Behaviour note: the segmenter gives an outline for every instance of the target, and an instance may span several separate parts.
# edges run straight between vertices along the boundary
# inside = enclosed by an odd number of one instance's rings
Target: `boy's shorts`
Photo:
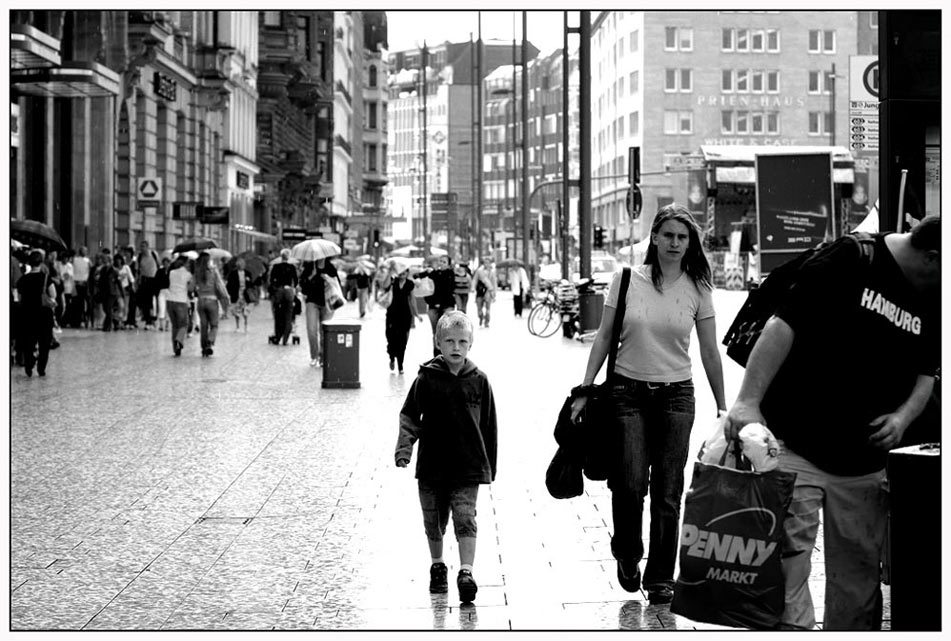
[[[460,485],[453,483],[419,481],[419,496],[423,514],[424,526],[427,538],[432,541],[441,541],[446,531],[451,509],[456,539],[463,537],[476,537],[477,531],[476,518],[476,507],[479,485]]]

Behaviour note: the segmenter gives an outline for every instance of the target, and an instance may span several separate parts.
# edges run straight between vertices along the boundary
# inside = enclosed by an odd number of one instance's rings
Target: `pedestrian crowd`
[[[808,582],[821,517],[826,555],[824,627],[830,630],[879,630],[882,622],[881,562],[886,544],[888,501],[885,465],[887,452],[917,439],[940,373],[940,217],[928,215],[907,232],[875,234],[869,257],[847,236],[822,245],[805,263],[752,349],[736,400],[727,403],[716,325],[711,266],[704,252],[699,227],[686,207],[669,203],[654,216],[645,262],[616,272],[607,290],[601,318],[579,385],[570,391],[569,422],[589,429],[586,417],[597,399],[607,408],[603,424],[613,529],[610,546],[620,587],[631,593],[644,588],[651,604],[677,604],[676,562],[682,550],[681,521],[691,432],[697,419],[689,338],[696,333],[702,369],[717,407],[716,424],[726,442],[734,442],[748,424],[765,425],[777,441],[777,470],[795,475],[780,537],[783,607],[775,629],[812,629],[817,621]],[[451,518],[459,557],[456,585],[462,603],[475,600],[476,504],[480,486],[492,483],[497,475],[498,420],[492,385],[469,356],[476,338],[468,302],[473,293],[479,328],[489,328],[500,279],[493,260],[486,256],[476,270],[441,254],[420,270],[395,257],[341,276],[332,259],[298,261],[284,248],[258,279],[240,259],[223,278],[208,253],[162,259],[144,241],[137,252],[103,250],[90,260],[84,247],[63,255],[33,251],[15,256],[11,266],[14,352],[28,376],[45,376],[57,329],[63,325],[110,331],[139,326],[170,331],[175,357],[197,321],[203,357],[212,355],[221,311],[233,310],[236,331],[266,291],[274,319],[270,344],[283,347],[296,336],[296,317],[304,314],[311,367],[323,365],[322,326],[347,297],[357,302],[361,319],[375,304],[385,309],[386,354],[390,370],[403,375],[408,339],[426,311],[432,333],[433,357],[420,365],[399,412],[395,465],[405,469],[413,459],[424,532],[430,554],[429,591],[448,593],[448,564],[444,538]],[[513,315],[520,317],[532,283],[523,265],[512,263],[503,276],[513,291]],[[604,385],[594,385],[604,368]]]

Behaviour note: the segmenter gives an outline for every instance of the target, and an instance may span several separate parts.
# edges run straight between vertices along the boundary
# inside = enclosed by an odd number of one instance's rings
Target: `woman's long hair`
[[[206,252],[202,252],[199,256],[195,269],[195,280],[200,285],[208,285],[213,284],[215,276],[211,263],[211,256]]]
[[[672,203],[659,209],[651,226],[651,234],[658,233],[663,223],[670,220],[684,224],[688,231],[688,246],[682,259],[681,267],[698,287],[703,287],[712,290],[712,283],[711,268],[703,251],[699,228],[689,211],[682,205]],[[656,245],[651,240],[643,263],[651,266],[651,279],[656,290],[662,293],[662,286],[663,278]]]

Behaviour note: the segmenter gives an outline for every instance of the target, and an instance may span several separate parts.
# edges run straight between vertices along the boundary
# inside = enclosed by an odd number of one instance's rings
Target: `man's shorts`
[[[464,537],[476,537],[477,532],[476,517],[476,508],[479,485],[460,485],[453,483],[431,482],[419,480],[419,496],[423,514],[424,527],[428,540],[441,541],[447,529],[450,511],[452,515],[455,535],[457,539]]]

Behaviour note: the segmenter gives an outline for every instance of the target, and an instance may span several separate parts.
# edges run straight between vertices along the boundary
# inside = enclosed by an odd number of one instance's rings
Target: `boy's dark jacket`
[[[489,484],[496,478],[497,420],[493,393],[487,378],[468,358],[457,376],[452,374],[442,356],[438,356],[421,366],[417,377],[410,389],[400,414],[399,435],[395,452],[395,459],[411,459],[413,444],[419,440],[415,478],[427,481],[451,482],[461,484]]]

